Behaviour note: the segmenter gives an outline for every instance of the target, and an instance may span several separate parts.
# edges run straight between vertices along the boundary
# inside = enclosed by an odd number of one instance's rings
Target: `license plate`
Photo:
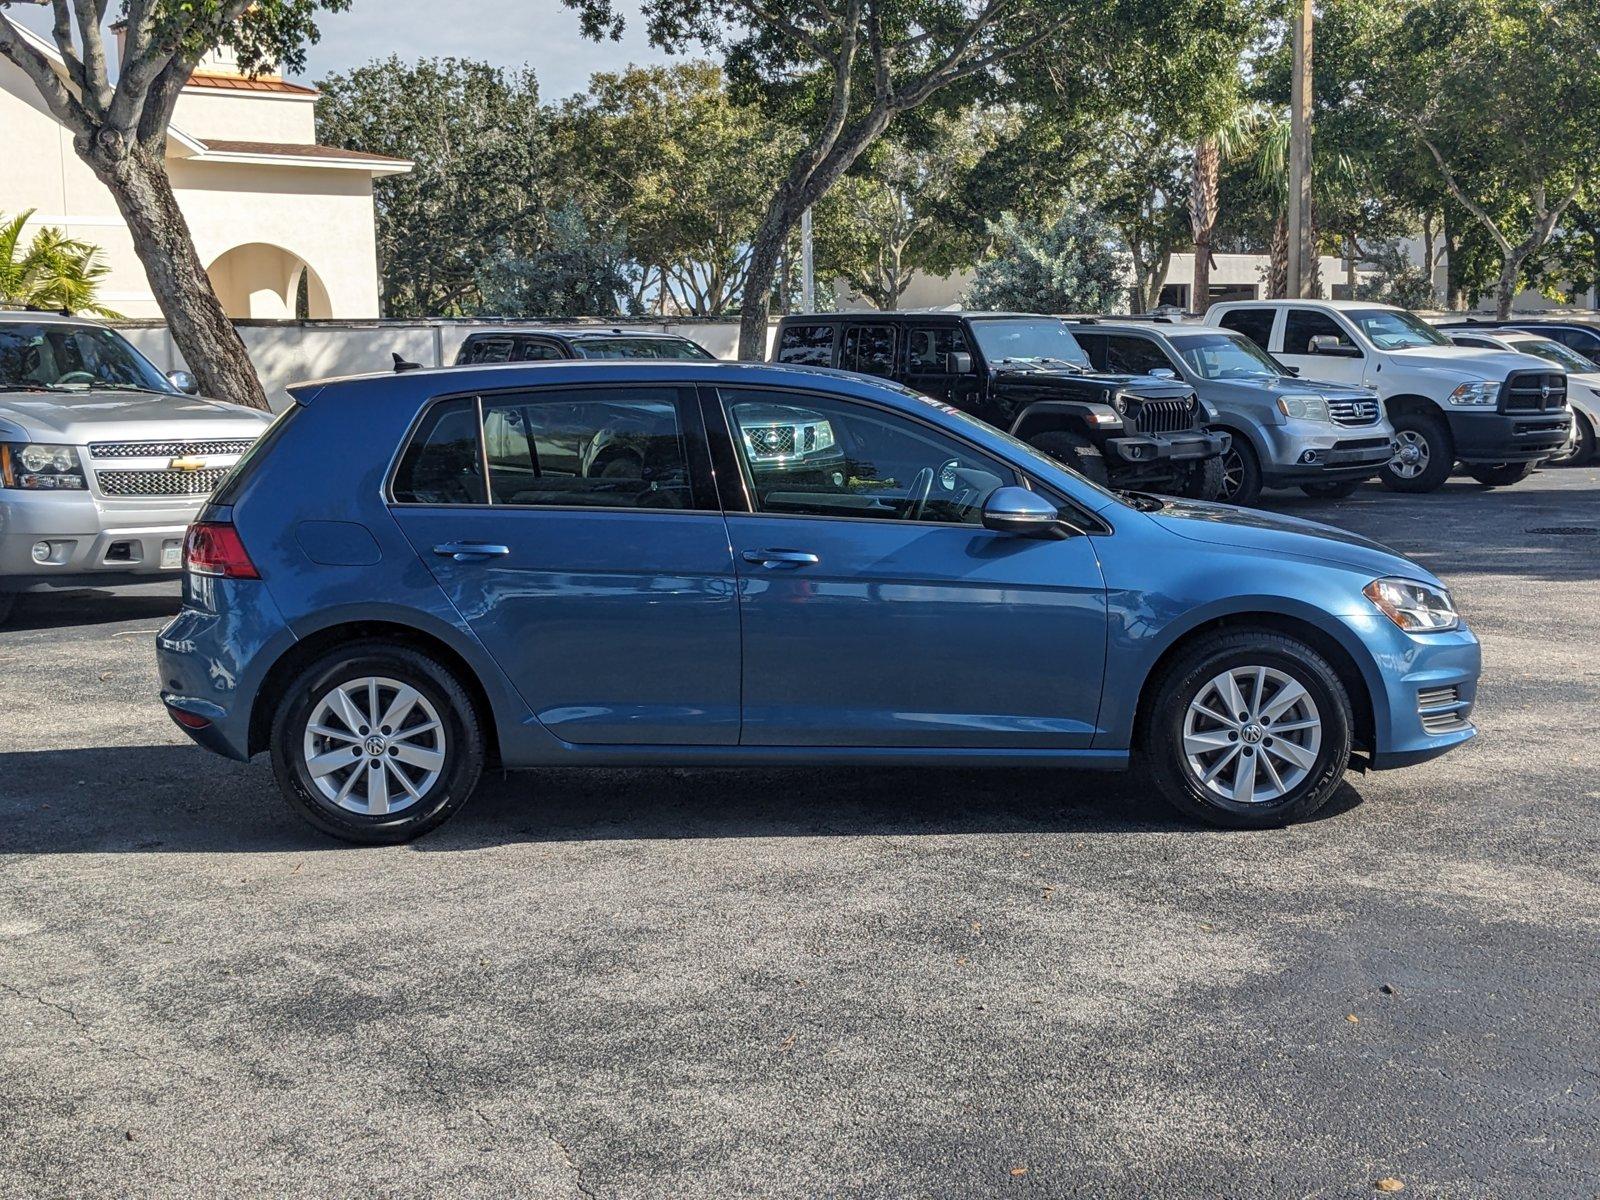
[[[161,569],[179,569],[182,565],[182,543],[176,540],[164,541],[161,553]]]

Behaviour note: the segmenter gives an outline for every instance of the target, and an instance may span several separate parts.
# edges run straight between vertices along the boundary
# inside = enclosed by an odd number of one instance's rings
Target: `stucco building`
[[[299,308],[311,318],[366,318],[380,315],[372,187],[374,178],[410,170],[408,161],[315,144],[315,91],[270,74],[247,79],[226,53],[204,59],[177,101],[166,148],[169,176],[201,257],[228,315],[238,318],[292,318]],[[50,113],[31,81],[11,63],[0,58],[0,214],[36,209],[29,229],[48,224],[102,248],[111,271],[101,291],[101,303],[131,318],[161,315],[112,196],[74,152],[71,133]],[[24,31],[43,53],[59,62],[53,42]]]

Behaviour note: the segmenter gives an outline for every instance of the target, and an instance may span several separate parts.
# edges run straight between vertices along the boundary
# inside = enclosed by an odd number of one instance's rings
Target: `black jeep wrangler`
[[[793,315],[782,318],[773,343],[773,362],[836,368],[890,379],[949,403],[1013,434],[1096,482],[1212,499],[1222,494],[1222,456],[1229,443],[1228,435],[1205,429],[1206,411],[1191,387],[1172,378],[1097,373],[1064,321],[1041,315],[967,312],[870,313]]]

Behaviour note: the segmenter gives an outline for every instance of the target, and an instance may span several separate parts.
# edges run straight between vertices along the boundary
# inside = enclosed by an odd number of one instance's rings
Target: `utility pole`
[[[1287,294],[1291,298],[1302,298],[1315,276],[1315,248],[1312,237],[1312,173],[1311,148],[1313,5],[1313,0],[1297,0],[1293,33],[1293,64],[1289,161]]]
[[[802,310],[809,313],[816,311],[816,301],[811,208],[803,210],[801,218],[801,261],[802,283]]]

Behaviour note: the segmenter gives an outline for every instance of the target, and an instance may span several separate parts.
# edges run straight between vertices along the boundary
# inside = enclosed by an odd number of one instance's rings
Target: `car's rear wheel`
[[[1225,502],[1240,505],[1253,505],[1259,500],[1264,481],[1259,460],[1252,446],[1240,434],[1234,434],[1229,449],[1219,458],[1222,477],[1221,490],[1218,498]]]
[[[1448,478],[1453,465],[1453,452],[1447,431],[1440,421],[1424,413],[1411,412],[1400,414],[1393,419],[1395,430],[1395,453],[1379,474],[1382,483],[1392,490],[1404,493],[1422,493],[1437,490]]]
[[[1317,482],[1300,485],[1300,490],[1306,495],[1314,498],[1341,499],[1350,496],[1360,487],[1364,480],[1350,480]]]
[[[1079,435],[1064,431],[1040,433],[1029,440],[1030,445],[1076,471],[1092,482],[1104,485],[1108,480],[1108,473],[1103,455],[1089,440]]]
[[[1509,486],[1521,481],[1534,471],[1534,463],[1513,463],[1488,466],[1477,466],[1469,467],[1467,472],[1474,480],[1487,487]]]
[[[278,704],[271,731],[271,756],[277,784],[293,808],[314,827],[343,839],[371,845],[406,841],[432,829],[462,806],[477,784],[485,757],[485,736],[470,697],[453,673],[428,655],[408,647],[379,642],[360,642],[331,652],[308,665],[290,682]]]
[[[1595,428],[1584,414],[1580,412],[1575,414],[1576,428],[1576,435],[1571,448],[1567,453],[1548,460],[1549,465],[1574,466],[1584,466],[1596,457],[1597,437]]]
[[[1144,765],[1166,799],[1183,813],[1213,824],[1241,828],[1273,827],[1307,817],[1325,805],[1340,783],[1349,758],[1353,722],[1349,696],[1332,666],[1311,646],[1292,637],[1264,630],[1223,632],[1204,637],[1175,660],[1157,685],[1144,728]]]

